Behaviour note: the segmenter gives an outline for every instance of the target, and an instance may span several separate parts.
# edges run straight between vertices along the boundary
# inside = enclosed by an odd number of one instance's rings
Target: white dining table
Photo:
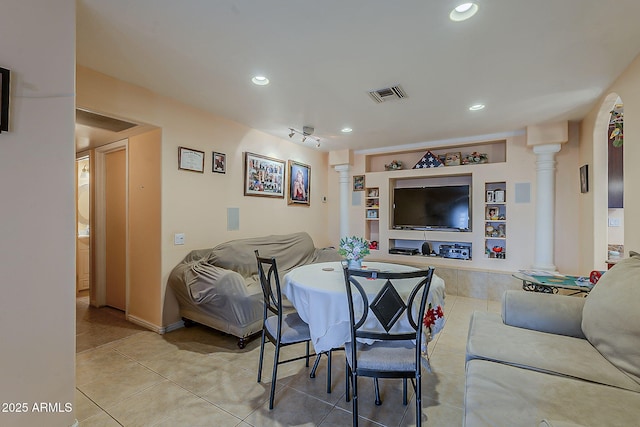
[[[349,313],[343,269],[340,261],[307,265],[295,268],[283,277],[284,284],[282,292],[297,310],[301,318],[309,325],[311,340],[317,354],[341,347],[350,340]],[[427,301],[434,306],[441,305],[444,309],[445,289],[444,280],[434,273]],[[414,267],[396,264],[376,262],[363,262],[363,269],[373,269],[383,272],[402,272],[419,270]],[[409,295],[416,283],[416,278],[393,281],[398,292],[404,297]],[[376,280],[367,280],[365,288],[368,298],[373,300],[386,281],[378,279]],[[389,332],[413,332],[405,312]],[[364,326],[370,329],[382,328],[371,311]],[[432,336],[439,332],[441,325],[432,329]]]

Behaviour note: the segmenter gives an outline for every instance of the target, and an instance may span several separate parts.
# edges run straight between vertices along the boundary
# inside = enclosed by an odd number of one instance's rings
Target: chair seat
[[[356,356],[359,370],[363,369],[379,371],[402,371],[415,372],[416,367],[415,358],[416,351],[415,344],[409,341],[378,341],[370,344],[357,343]],[[345,346],[347,361],[352,368],[353,365],[351,358],[352,351],[351,348],[352,344],[349,341]]]
[[[281,343],[285,344],[289,344],[306,341],[310,340],[310,333],[308,325],[299,316],[297,312],[285,314],[282,320]],[[265,325],[270,334],[275,337],[277,333],[278,317],[276,316],[270,316],[265,320]]]

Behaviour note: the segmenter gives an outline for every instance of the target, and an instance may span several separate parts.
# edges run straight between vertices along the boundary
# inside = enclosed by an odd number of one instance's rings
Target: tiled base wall
[[[445,288],[447,294],[488,300],[501,301],[502,294],[508,289],[522,290],[522,282],[512,277],[511,273],[498,272],[476,271],[458,269],[447,267],[441,267],[435,266],[435,273],[445,281]]]
[[[508,272],[474,270],[453,268],[448,266],[439,266],[434,263],[435,273],[445,281],[445,287],[447,295],[452,295],[497,301],[502,301],[502,294],[508,289],[522,290],[522,282],[512,277],[512,273]],[[419,268],[425,268],[425,264],[420,264],[409,262],[402,262],[406,265],[412,265]],[[376,261],[387,262],[389,261],[381,259]]]

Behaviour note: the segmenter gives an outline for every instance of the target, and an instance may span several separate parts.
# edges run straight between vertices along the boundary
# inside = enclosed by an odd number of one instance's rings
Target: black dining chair
[[[308,325],[303,321],[295,311],[284,313],[282,306],[282,297],[278,272],[275,258],[260,257],[259,250],[255,250],[259,277],[264,297],[263,324],[259,362],[257,382],[261,382],[264,351],[265,343],[267,339],[275,346],[275,351],[269,402],[269,409],[273,409],[278,365],[306,358],[305,366],[309,367],[309,358],[315,354],[310,354],[310,334]],[[284,360],[280,360],[280,348],[299,343],[306,343],[306,351],[305,355]]]
[[[396,273],[354,269],[349,269],[344,265],[344,272],[350,320],[351,340],[345,346],[347,371],[346,392],[347,402],[350,397],[350,385],[352,389],[353,426],[358,426],[358,393],[357,380],[359,376],[373,377],[375,382],[376,404],[380,402],[377,380],[381,378],[403,378],[403,404],[407,405],[407,380],[411,380],[416,395],[416,424],[420,427],[422,418],[421,403],[421,353],[423,337],[423,319],[427,304],[427,298],[433,274],[433,267],[423,270]],[[386,281],[371,303],[365,290],[370,286],[366,279],[381,279]],[[393,284],[404,279],[412,279],[416,282],[407,298],[402,297]],[[392,328],[405,313],[412,330],[404,333],[392,332]],[[380,324],[375,330],[365,329],[365,321],[369,316],[370,310]],[[359,339],[374,340],[372,344],[361,343]]]

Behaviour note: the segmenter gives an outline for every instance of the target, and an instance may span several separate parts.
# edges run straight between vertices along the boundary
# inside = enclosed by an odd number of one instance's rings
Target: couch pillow
[[[630,251],[630,257],[620,261],[602,276],[586,299],[583,310],[582,329],[589,342],[611,363],[640,383],[640,254]]]

